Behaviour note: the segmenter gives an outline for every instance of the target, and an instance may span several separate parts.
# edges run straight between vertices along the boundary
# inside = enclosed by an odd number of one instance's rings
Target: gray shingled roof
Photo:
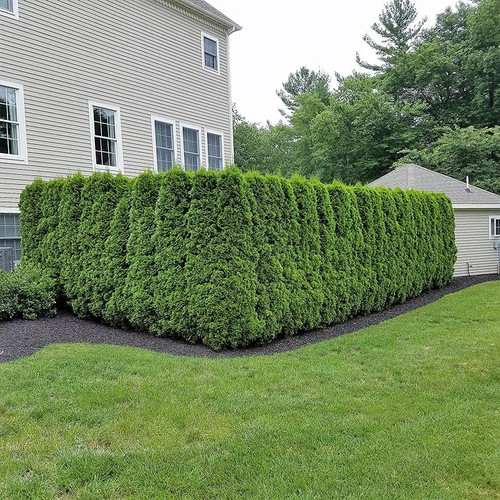
[[[228,27],[234,28],[235,31],[241,30],[241,26],[240,26],[222,13],[216,9],[204,0],[177,0],[186,5],[190,6],[196,10],[204,13],[210,15],[208,16],[218,20]]]
[[[393,170],[389,173],[370,183],[370,186],[382,186],[394,188],[398,187],[404,189],[413,189],[421,191],[444,192],[451,200],[454,205],[471,204],[491,204],[500,205],[500,196],[474,186],[470,185],[468,191],[466,183],[440,173],[412,164],[407,164]]]

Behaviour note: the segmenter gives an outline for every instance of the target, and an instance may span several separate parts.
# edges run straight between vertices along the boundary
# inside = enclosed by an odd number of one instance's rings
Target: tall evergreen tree
[[[375,50],[380,62],[379,64],[372,64],[362,60],[359,54],[356,55],[357,63],[362,67],[373,71],[380,72],[393,65],[399,56],[406,53],[411,49],[427,18],[417,21],[418,13],[414,3],[410,0],[392,0],[385,5],[383,10],[379,16],[379,22],[372,25],[371,29],[383,39],[380,43],[376,42],[370,35],[365,34],[363,39],[371,48]]]
[[[328,104],[330,98],[332,94],[330,88],[331,78],[329,74],[321,70],[317,71],[311,70],[304,66],[298,70],[290,74],[287,81],[283,83],[283,89],[275,91],[285,106],[286,110],[280,109],[281,115],[289,117],[288,112],[294,112],[299,106],[295,99],[302,94],[309,93],[316,94],[324,104]]]

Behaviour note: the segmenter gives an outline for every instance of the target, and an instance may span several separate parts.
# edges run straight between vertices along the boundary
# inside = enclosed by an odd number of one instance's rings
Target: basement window
[[[21,258],[21,240],[20,227],[19,214],[10,214],[0,213],[0,248],[8,248],[12,249],[14,260],[17,264]]]
[[[491,218],[490,216],[490,238],[500,238],[500,217],[496,217],[492,216]]]

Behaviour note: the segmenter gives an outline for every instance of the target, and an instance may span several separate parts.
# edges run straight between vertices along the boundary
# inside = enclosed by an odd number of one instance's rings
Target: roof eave
[[[242,30],[242,27],[232,21],[231,22],[207,11],[186,0],[175,0],[179,3],[202,15],[203,16],[208,18],[221,24],[230,29],[229,34]]]

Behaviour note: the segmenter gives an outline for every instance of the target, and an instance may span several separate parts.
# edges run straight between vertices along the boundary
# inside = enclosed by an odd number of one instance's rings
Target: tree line
[[[390,0],[372,26],[375,36],[365,35],[363,39],[376,54],[374,62],[364,61],[358,54],[356,59],[360,69],[347,76],[334,74],[335,86],[329,73],[303,67],[291,74],[278,93],[283,105],[283,119],[276,125],[268,123],[264,126],[249,122],[233,108],[234,126],[235,164],[244,171],[252,170],[289,176],[296,173],[328,182],[339,180],[347,183],[368,182],[384,174],[398,164],[413,162],[459,179],[469,175],[476,185],[500,194],[500,0],[477,0],[461,2],[439,14],[433,26],[426,28],[411,0]]]

